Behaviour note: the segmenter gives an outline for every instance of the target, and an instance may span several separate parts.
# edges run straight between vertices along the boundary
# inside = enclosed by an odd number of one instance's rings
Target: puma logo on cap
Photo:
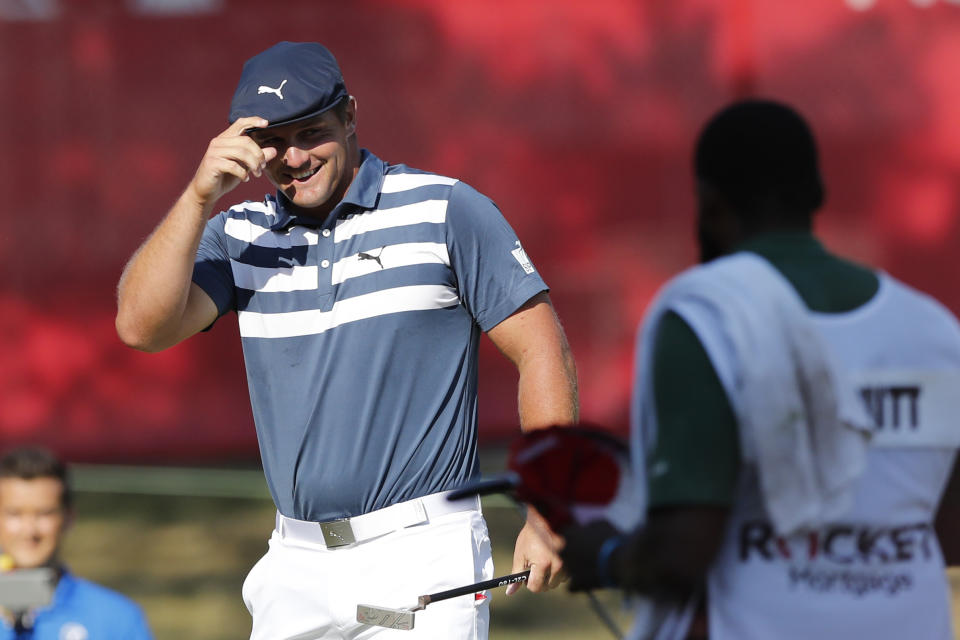
[[[277,88],[272,88],[264,85],[258,86],[258,94],[271,93],[275,94],[282,100],[284,99],[281,91],[283,86],[287,81],[285,78]]]

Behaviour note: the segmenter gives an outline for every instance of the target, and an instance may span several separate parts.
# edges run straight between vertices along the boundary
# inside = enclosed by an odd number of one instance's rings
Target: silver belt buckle
[[[355,543],[356,540],[348,517],[319,523],[326,547],[331,549]]]

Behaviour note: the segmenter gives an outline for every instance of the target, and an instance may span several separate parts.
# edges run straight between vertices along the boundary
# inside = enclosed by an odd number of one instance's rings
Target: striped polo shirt
[[[277,507],[287,517],[317,521],[356,515],[452,487],[477,476],[477,354],[480,333],[493,327],[546,287],[494,202],[458,180],[387,163],[363,149],[360,169],[341,203],[322,221],[295,215],[282,194],[237,205],[209,220],[199,247],[193,279],[215,301],[220,314],[237,310],[252,407],[266,478]]]

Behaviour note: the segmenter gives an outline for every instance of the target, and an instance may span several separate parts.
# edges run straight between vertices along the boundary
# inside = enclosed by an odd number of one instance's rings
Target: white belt
[[[287,517],[277,512],[276,529],[282,539],[298,542],[322,545],[332,549],[371,539],[400,529],[428,522],[432,519],[449,514],[481,509],[478,495],[451,501],[446,498],[450,492],[441,492],[399,503],[354,517],[320,522],[303,521]]]

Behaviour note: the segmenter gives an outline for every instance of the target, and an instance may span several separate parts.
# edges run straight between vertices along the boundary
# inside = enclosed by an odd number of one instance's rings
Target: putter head
[[[412,630],[414,626],[415,614],[413,610],[407,609],[397,609],[359,604],[357,606],[357,622],[364,624],[400,630]]]

